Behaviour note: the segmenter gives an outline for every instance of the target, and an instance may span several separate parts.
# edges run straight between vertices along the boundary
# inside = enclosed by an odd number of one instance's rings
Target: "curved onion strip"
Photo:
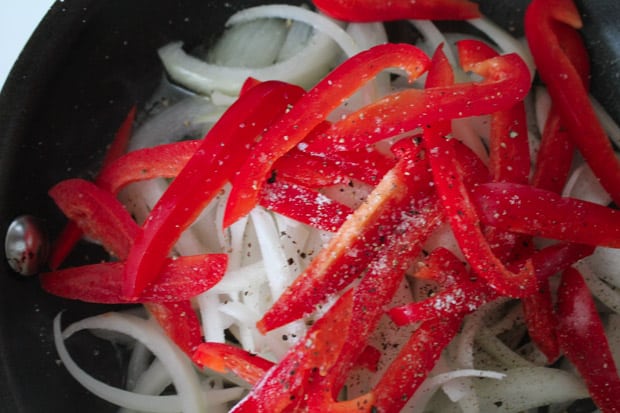
[[[497,372],[472,369],[462,369],[438,374],[429,378],[423,382],[423,383],[410,400],[404,410],[414,413],[422,413],[435,392],[442,386],[453,380],[461,378],[469,378],[473,377],[480,378],[487,378],[499,380],[503,379],[507,375]],[[407,409],[411,406],[411,410]]]
[[[409,20],[410,23],[421,33],[425,40],[427,47],[427,53],[430,57],[438,47],[442,44],[444,45],[443,50],[452,67],[456,70],[456,74],[460,73],[458,62],[455,56],[452,48],[450,44],[448,44],[446,37],[431,20]]]
[[[604,129],[607,133],[609,137],[616,146],[620,147],[620,127],[609,114],[599,102],[592,96],[590,99],[596,114]]]
[[[215,122],[224,110],[215,106],[211,101],[202,97],[189,97],[178,102],[162,110],[142,124],[134,133],[129,143],[128,151],[132,151],[137,149],[154,146],[179,140],[187,136],[191,136],[202,137],[206,131],[209,124]]]
[[[243,68],[210,64],[186,53],[182,48],[182,43],[178,42],[166,45],[159,49],[159,55],[169,75],[178,83],[200,93],[210,94],[214,91],[236,95],[244,81],[250,76],[260,80],[277,79],[300,85],[305,88],[312,86],[333,63],[338,51],[333,42],[334,40],[342,47],[346,54],[351,55],[361,51],[349,35],[335,23],[327,18],[300,7],[281,5],[275,6],[260,6],[242,11],[232,16],[227,24],[234,24],[262,17],[278,17],[307,22],[317,29],[308,42],[307,46],[300,52],[288,59],[263,68]]]
[[[320,14],[301,7],[279,4],[277,5],[266,5],[249,8],[239,11],[229,18],[226,24],[228,26],[262,18],[279,18],[302,22],[327,35],[336,42],[349,58],[362,50],[355,42],[339,25],[329,18]]]
[[[329,37],[321,33],[315,33],[310,39],[307,47],[301,52],[287,60],[262,68],[242,68],[213,65],[186,53],[182,48],[182,42],[169,43],[158,50],[159,55],[166,70],[173,80],[183,86],[200,93],[209,94],[216,90],[226,94],[237,95],[244,81],[249,77],[253,77],[259,80],[280,80],[306,87],[310,87],[318,80],[317,73],[322,73],[326,71],[336,56],[337,50]]]
[[[54,318],[54,341],[60,358],[69,372],[86,388],[99,397],[119,406],[135,410],[165,413],[182,411],[188,413],[200,413],[204,411],[204,396],[201,391],[198,378],[189,359],[174,345],[156,325],[146,320],[126,314],[112,313],[107,313],[102,315],[84,319],[71,325],[62,333],[60,325],[61,313]],[[145,344],[153,353],[167,367],[179,396],[154,396],[142,395],[113,387],[94,378],[81,369],[73,360],[66,349],[64,341],[74,334],[85,329],[103,329],[115,331],[125,334]]]
[[[585,163],[583,163],[572,172],[568,179],[562,194],[564,196],[584,200],[602,205],[606,205],[611,202],[611,198],[609,195],[603,188],[589,166]]]
[[[612,287],[606,283],[593,273],[588,264],[584,262],[581,262],[576,265],[583,277],[592,295],[614,312],[620,314],[620,293]]]
[[[615,248],[597,247],[592,255],[584,259],[583,262],[588,264],[594,274],[599,278],[610,284],[616,288],[620,288],[620,249]]]
[[[484,33],[497,44],[498,47],[505,53],[517,53],[525,62],[529,69],[532,80],[534,80],[535,66],[532,56],[527,47],[485,16],[480,18],[467,20],[470,24]]]

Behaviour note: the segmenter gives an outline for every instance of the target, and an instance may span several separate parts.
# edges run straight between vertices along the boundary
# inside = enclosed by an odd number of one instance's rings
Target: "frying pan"
[[[226,18],[240,8],[267,2],[254,0],[225,2],[202,0],[66,0],[56,2],[36,30],[10,74],[0,96],[0,229],[3,234],[14,217],[26,213],[43,218],[50,233],[57,233],[65,221],[47,196],[47,191],[54,183],[69,177],[91,177],[102,157],[104,149],[131,105],[145,103],[162,79],[162,69],[156,54],[157,48],[173,40],[183,40],[188,47],[209,44],[221,31]],[[40,289],[37,279],[20,277],[2,260],[0,273],[0,410],[8,412],[113,412],[117,408],[93,396],[70,377],[58,360],[52,341],[52,319],[61,311],[66,310],[64,320],[69,321],[105,311],[100,306],[64,300],[47,294]],[[620,13],[620,4],[613,1],[578,2],[586,26],[583,32],[593,59],[593,93],[608,109],[616,121],[620,120],[620,35],[617,23]],[[112,384],[122,385],[127,353],[121,348],[86,335],[71,341],[70,351],[85,369]],[[506,28],[522,34],[521,23],[527,0],[490,0],[481,2],[482,11]],[[97,259],[101,253],[98,249],[83,246],[70,259],[76,261]]]

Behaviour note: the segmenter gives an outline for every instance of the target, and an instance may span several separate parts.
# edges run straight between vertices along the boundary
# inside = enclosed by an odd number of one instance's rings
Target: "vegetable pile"
[[[110,313],[77,322],[61,331],[59,317],[55,323],[57,350],[70,372],[92,392],[126,409],[144,411],[323,412],[522,411],[543,406],[560,411],[578,399],[590,399],[603,412],[620,412],[620,380],[615,361],[620,355],[620,280],[616,264],[620,256],[620,183],[620,161],[588,93],[589,57],[579,33],[582,21],[572,0],[532,0],[524,21],[527,47],[482,17],[476,4],[465,0],[374,1],[314,1],[317,12],[289,5],[263,6],[238,12],[229,22],[230,28],[205,62],[185,52],[180,43],[163,46],[159,54],[172,81],[197,93],[138,123],[134,107],[123,122],[94,182],[75,177],[58,183],[49,193],[69,221],[56,243],[49,263],[51,270],[39,276],[44,289],[62,297],[96,303],[143,304],[144,314]],[[109,329],[135,338],[127,390],[115,389],[89,376],[73,362],[63,342],[82,329]],[[82,237],[99,243],[110,253],[110,261],[63,268],[63,261]],[[420,44],[388,43],[383,22],[409,19],[421,34]],[[444,35],[436,29],[431,20],[466,20],[481,31],[474,35]],[[264,45],[277,44],[269,62],[256,63],[257,52],[245,56],[236,51],[268,32]]]

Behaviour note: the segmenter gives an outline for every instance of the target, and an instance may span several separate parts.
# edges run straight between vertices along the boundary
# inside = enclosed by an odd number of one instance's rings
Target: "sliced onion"
[[[426,379],[410,400],[404,410],[414,413],[418,412],[421,413],[425,411],[428,403],[436,391],[443,386],[456,379],[463,378],[488,378],[498,380],[502,379],[507,375],[497,372],[472,369],[461,369],[435,375]]]
[[[236,13],[227,21],[226,25],[231,25],[262,18],[279,18],[302,22],[311,26],[316,30],[326,34],[337,43],[347,56],[352,56],[358,53],[362,50],[344,30],[333,20],[321,14],[299,7],[281,4],[275,5],[264,5],[245,9]]]
[[[204,411],[204,397],[201,391],[198,377],[189,359],[151,322],[131,315],[115,313],[107,313],[102,315],[81,320],[71,325],[62,333],[60,325],[61,315],[57,315],[54,320],[54,338],[57,351],[61,360],[71,375],[86,388],[94,394],[109,402],[128,409],[158,413],[191,412],[200,413]],[[85,329],[103,329],[115,331],[128,335],[145,344],[161,361],[169,371],[178,394],[170,396],[156,396],[144,395],[113,387],[94,378],[80,368],[70,356],[64,342],[74,334]]]

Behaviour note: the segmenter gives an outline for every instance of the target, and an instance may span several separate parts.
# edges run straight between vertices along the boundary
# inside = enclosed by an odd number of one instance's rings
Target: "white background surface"
[[[53,3],[53,0],[0,0],[0,90],[4,83],[6,78],[10,70],[29,37],[47,11]]]

